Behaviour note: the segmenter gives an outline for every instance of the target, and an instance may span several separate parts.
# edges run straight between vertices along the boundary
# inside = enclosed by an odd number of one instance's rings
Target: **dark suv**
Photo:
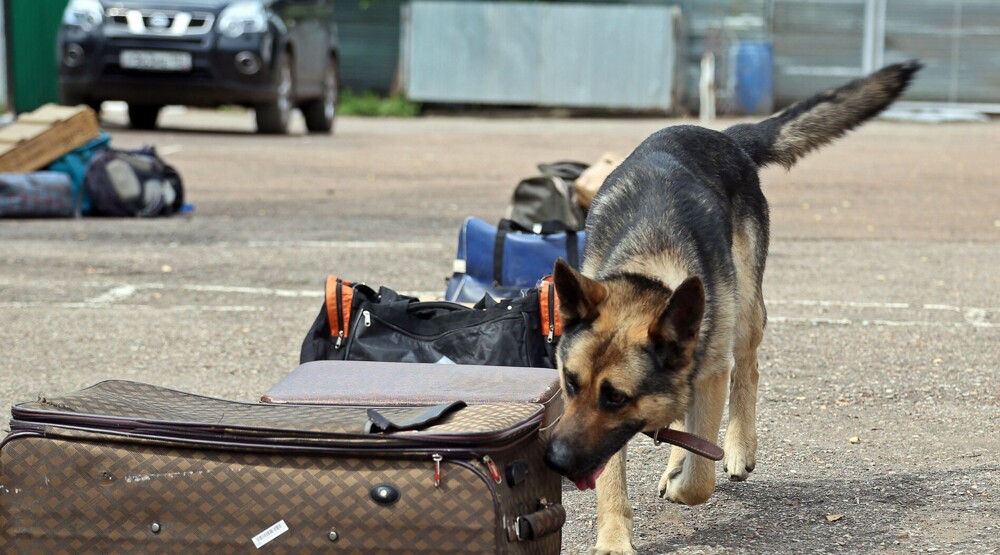
[[[255,108],[258,131],[265,133],[287,133],[292,108],[300,107],[310,132],[332,132],[338,89],[338,56],[336,29],[332,19],[332,0],[69,0],[59,37],[60,87],[64,104],[86,104],[96,108],[105,100],[127,101],[131,125],[138,128],[154,128],[161,107],[170,104],[210,107],[232,104]]]

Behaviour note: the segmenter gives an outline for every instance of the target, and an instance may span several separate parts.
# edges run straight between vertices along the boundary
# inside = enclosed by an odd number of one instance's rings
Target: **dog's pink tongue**
[[[580,491],[592,489],[596,489],[596,483],[598,478],[604,470],[605,466],[603,465],[590,474],[571,478]]]

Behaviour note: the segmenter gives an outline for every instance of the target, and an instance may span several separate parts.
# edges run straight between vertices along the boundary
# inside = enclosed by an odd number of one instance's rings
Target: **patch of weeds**
[[[401,95],[394,95],[386,97],[370,91],[362,93],[357,93],[349,90],[341,91],[338,106],[338,115],[346,115],[376,117],[414,117],[420,115],[421,105],[408,99]]]

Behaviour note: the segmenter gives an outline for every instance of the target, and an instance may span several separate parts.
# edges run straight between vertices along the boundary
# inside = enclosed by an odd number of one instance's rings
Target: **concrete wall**
[[[355,91],[375,90],[384,93],[390,92],[395,83],[399,56],[400,34],[400,12],[403,0],[336,0],[334,9],[338,30],[341,56],[340,65],[342,86]]]

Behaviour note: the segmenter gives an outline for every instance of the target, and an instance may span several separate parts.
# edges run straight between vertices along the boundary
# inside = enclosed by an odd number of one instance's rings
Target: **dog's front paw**
[[[630,541],[618,544],[606,543],[602,543],[599,541],[590,551],[590,555],[637,555],[637,552],[632,545]]]
[[[630,545],[629,546],[620,548],[614,547],[610,547],[596,546],[590,549],[590,555],[637,555],[638,552]]]
[[[624,519],[610,519],[606,522],[600,525],[598,529],[598,536],[596,544],[590,551],[591,555],[636,555],[637,553],[632,544],[632,526],[631,519],[626,518]]]
[[[727,431],[724,447],[723,469],[727,474],[730,481],[744,481],[755,468],[756,464],[755,458],[757,443],[756,434],[739,433],[734,429]]]
[[[708,461],[703,462],[698,460],[688,461],[694,455],[689,455],[680,460],[680,464],[671,464],[661,477],[659,484],[659,495],[674,503],[689,505],[697,505],[703,503],[709,499],[715,487],[714,465]]]

